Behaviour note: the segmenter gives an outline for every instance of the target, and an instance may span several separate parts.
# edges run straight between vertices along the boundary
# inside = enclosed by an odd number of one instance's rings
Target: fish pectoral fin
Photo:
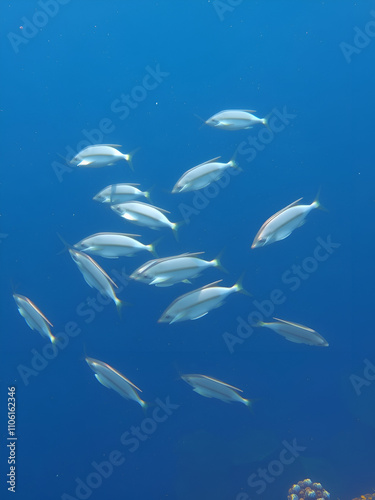
[[[128,213],[124,213],[123,215],[123,219],[124,218],[130,221],[136,221],[136,218],[132,215]]]
[[[307,219],[302,219],[298,226],[299,227],[303,226],[305,224],[306,220]]]
[[[149,284],[151,285],[164,283],[167,279],[168,278],[162,277],[155,277]]]
[[[25,318],[27,317],[24,317],[25,321],[29,327],[33,330],[35,330],[35,326],[30,322],[29,323],[28,319]]]
[[[280,241],[287,238],[288,237],[289,237],[292,232],[292,231],[285,233],[279,236],[281,237],[278,237],[278,241]]]
[[[212,396],[210,395],[202,389],[198,387],[197,387],[192,390],[202,396],[209,398],[212,398]]]
[[[169,324],[172,324],[179,321],[179,320],[183,318],[184,314],[183,316],[183,313],[180,313],[178,314],[171,320]]]
[[[183,279],[185,280],[182,280],[182,282],[187,284],[191,284],[191,281],[187,279]]]
[[[195,320],[201,318],[208,314],[208,311],[196,317],[190,319]]]
[[[88,160],[87,159],[80,161],[77,165],[78,167],[82,166],[86,166],[91,164],[92,162],[93,164],[93,160]]]
[[[95,373],[95,377],[101,384],[107,388],[111,389],[111,388],[103,377],[99,374]]]

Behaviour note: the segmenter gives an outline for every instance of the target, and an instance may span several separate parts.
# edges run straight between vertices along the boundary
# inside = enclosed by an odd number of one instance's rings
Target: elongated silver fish
[[[148,251],[155,254],[154,244],[145,245],[135,239],[138,235],[119,233],[114,233],[107,232],[103,233],[97,233],[86,238],[74,245],[77,250],[91,254],[113,259],[124,256],[130,257],[141,251]]]
[[[224,163],[216,162],[221,157],[217,157],[201,164],[185,172],[177,182],[173,188],[172,193],[177,193],[197,190],[201,189],[218,180],[222,177],[226,169],[231,168],[238,168],[237,164],[234,160]]]
[[[169,221],[165,214],[170,212],[163,209],[138,201],[131,201],[133,202],[128,202],[111,206],[111,209],[123,218],[137,225],[148,227],[152,229],[160,229],[167,226],[176,232],[180,224]]]
[[[252,244],[251,248],[263,247],[274,242],[282,240],[286,238],[297,228],[303,225],[307,216],[312,210],[320,207],[318,199],[309,205],[298,205],[298,202],[303,198],[300,198],[270,217],[262,226],[256,235]]]
[[[99,144],[95,145],[90,145],[79,152],[70,162],[78,167],[87,168],[97,168],[112,165],[121,160],[126,160],[131,167],[131,162],[132,154],[124,154],[115,148],[121,145]]]
[[[268,127],[267,118],[259,118],[252,114],[251,113],[255,110],[237,110],[233,109],[231,110],[225,110],[218,113],[210,117],[205,123],[210,126],[222,129],[230,130],[234,130],[247,129],[251,128],[255,125],[260,124],[264,125]]]
[[[16,303],[18,310],[20,314],[25,320],[27,324],[32,330],[36,330],[44,337],[49,339],[52,343],[56,342],[56,337],[53,336],[50,330],[53,325],[36,306],[31,300],[24,296],[19,294],[13,294],[13,297]]]
[[[295,323],[290,322],[276,318],[272,318],[276,320],[276,322],[267,323],[263,322],[259,322],[256,326],[268,328],[281,335],[291,342],[309,344],[307,345],[324,346],[329,346],[328,342],[318,333],[314,330],[305,326]]]
[[[114,290],[117,285],[101,267],[88,255],[73,248],[69,248],[69,252],[74,262],[76,263],[86,282],[89,286],[96,289],[104,296],[111,298],[114,302],[119,312],[122,303],[117,297]]]
[[[205,252],[197,252],[195,253],[185,253],[180,255],[159,259],[149,261],[138,268],[130,276],[130,278],[152,285],[159,287],[165,287],[173,285],[180,282],[190,282],[187,280],[197,277],[205,269],[211,267],[222,267],[219,258],[208,261],[206,261],[197,257]]]
[[[222,305],[226,297],[233,293],[243,291],[241,283],[239,282],[230,287],[221,287],[215,286],[223,280],[219,280],[181,296],[174,300],[168,308],[164,312],[158,321],[159,322],[172,324],[173,323],[182,321],[198,319],[206,315],[209,311]]]
[[[148,191],[142,191],[136,187],[140,184],[122,183],[124,184],[115,184],[108,186],[95,195],[93,199],[98,202],[105,203],[118,204],[130,201],[143,197],[149,199],[150,195]]]
[[[238,402],[245,404],[247,406],[251,406],[251,401],[242,397],[238,392],[243,392],[242,390],[216,379],[204,375],[196,374],[187,374],[181,376],[182,379],[193,387],[194,392],[208,398],[215,398],[227,403]]]
[[[147,403],[140,398],[137,391],[142,392],[142,391],[123,375],[109,365],[101,361],[88,357],[84,358],[95,374],[96,379],[104,386],[117,392],[126,399],[135,401],[143,408],[147,408]]]

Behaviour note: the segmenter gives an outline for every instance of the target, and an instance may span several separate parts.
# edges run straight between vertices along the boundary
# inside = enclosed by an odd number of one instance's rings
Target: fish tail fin
[[[133,158],[136,152],[138,152],[140,149],[140,147],[139,147],[135,149],[128,154],[124,154],[124,157],[125,159],[128,163],[131,170],[134,171],[133,160]]]
[[[266,116],[266,117],[261,120],[262,124],[269,130],[271,130],[270,126],[269,125],[269,119],[272,113],[271,113]]]
[[[241,167],[239,167],[238,163],[236,160],[238,153],[238,149],[236,149],[233,154],[231,158],[229,164],[230,162],[230,167],[235,169],[241,172],[243,171]]]
[[[116,297],[115,301],[117,312],[119,316],[120,320],[122,320],[122,310],[125,304],[125,303]]]
[[[151,198],[150,193],[154,190],[154,186],[151,187],[144,192],[144,195],[148,201],[152,204],[153,204]]]
[[[321,191],[321,187],[320,186],[317,194],[313,203],[314,208],[316,208],[323,211],[328,212],[328,210],[323,206],[322,205],[319,200]]]
[[[254,328],[259,328],[264,326],[266,324],[262,321],[259,321],[251,325]]]
[[[157,252],[156,252],[155,248],[160,242],[163,238],[164,237],[160,237],[152,243],[148,245],[147,246],[148,250],[152,253],[153,256],[157,258],[159,257]]]
[[[181,222],[173,223],[172,222],[172,227],[173,233],[177,242],[179,241],[178,235],[178,231],[181,226],[185,224],[185,221],[179,221]]]
[[[147,411],[150,406],[150,403],[147,402],[143,400],[140,400],[140,404],[145,415],[147,414]]]
[[[65,241],[67,240],[65,240],[58,232],[56,233],[61,242],[63,243],[64,247],[61,251],[59,251],[57,255],[60,255],[65,252],[74,247]]]
[[[225,250],[224,248],[216,257],[216,258],[211,261],[212,265],[215,267],[216,267],[227,274],[228,274],[228,272],[226,268],[222,265],[221,260],[223,254]]]
[[[50,340],[51,338],[51,343],[55,345],[59,342],[59,339],[55,336],[51,334]]]
[[[243,281],[245,273],[242,273],[240,277],[233,287],[234,291],[239,292],[243,294],[248,296],[252,296],[247,290],[243,288]]]
[[[251,413],[252,414],[254,415],[253,403],[259,400],[260,399],[246,399],[245,398],[244,403],[247,407]]]

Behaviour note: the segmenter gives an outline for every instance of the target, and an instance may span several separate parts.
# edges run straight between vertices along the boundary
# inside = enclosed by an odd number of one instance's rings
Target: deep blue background
[[[363,29],[370,20],[375,1],[246,1],[219,17],[213,1],[72,1],[59,7],[59,12],[15,53],[8,38],[10,32],[22,37],[26,24],[42,7],[33,0],[3,2],[1,10],[1,234],[1,436],[1,482],[5,494],[7,386],[17,386],[17,496],[27,500],[59,499],[65,492],[75,497],[76,477],[84,480],[93,470],[91,463],[106,460],[113,449],[123,451],[126,461],[92,494],[92,498],[234,499],[242,491],[257,499],[255,489],[247,485],[247,477],[278,459],[285,439],[307,449],[265,488],[262,499],[286,498],[289,485],[306,477],[322,482],[334,498],[349,499],[374,489],[375,383],[365,386],[357,397],[349,376],[363,374],[365,358],[375,364],[373,316],[374,300],[374,177],[373,168],[374,68],[375,40],[346,62],[339,43],[353,43],[355,26]],[[170,190],[183,171],[218,154],[227,162],[241,142],[258,135],[260,130],[229,132],[202,127],[196,115],[206,118],[225,108],[256,109],[258,117],[285,108],[296,117],[250,163],[244,155],[236,157],[243,171],[182,229],[177,243],[167,229],[157,249],[161,257],[187,251],[204,251],[210,260],[224,248],[223,263],[229,275],[210,269],[193,283],[195,288],[220,278],[230,287],[245,270],[244,285],[254,296],[232,295],[223,307],[197,321],[168,325],[155,322],[173,298],[193,288],[183,283],[163,290],[132,282],[119,296],[128,303],[121,321],[111,303],[89,325],[77,314],[76,307],[95,293],[86,284],[67,253],[58,254],[62,247],[57,231],[71,244],[96,231],[140,232],[146,244],[158,238],[160,233],[130,225],[91,199],[102,187],[115,182],[140,182],[143,188],[153,187],[152,202],[171,211],[171,221],[182,220],[180,203],[191,204],[195,193],[171,195]],[[169,398],[180,406],[133,455],[120,442],[121,434],[144,420],[141,408],[99,385],[84,360],[85,353],[115,366],[141,388],[146,401]],[[305,324],[324,334],[331,346],[326,349],[293,344],[267,330],[259,330],[230,354],[223,340],[224,331],[235,334],[238,316],[245,318],[254,308],[254,300],[265,301],[274,288],[281,288],[287,299],[274,312],[279,317]],[[85,138],[83,130],[94,130],[103,118],[111,119],[115,129],[100,142],[122,144],[123,153],[141,147],[134,159],[134,173],[125,165],[65,173],[60,183],[52,166]],[[26,387],[19,373],[19,365],[31,367],[32,349],[41,352],[46,342],[21,320],[11,295],[14,290],[31,298],[54,324],[56,334],[71,320],[83,331],[36,376],[31,376]],[[300,196],[310,204],[320,188],[320,198],[327,211],[313,211],[304,226],[282,242],[257,250],[250,250],[251,241],[265,219]],[[228,405],[196,395],[178,376],[187,372],[207,374],[242,388],[246,397],[255,398],[253,415],[240,405]],[[341,245],[294,293],[280,280],[284,272],[313,254],[317,237],[328,238]],[[170,74],[123,120],[111,110],[112,102],[141,84],[149,65]],[[117,261],[97,259],[108,272],[124,269],[129,273],[149,258],[144,255]]]

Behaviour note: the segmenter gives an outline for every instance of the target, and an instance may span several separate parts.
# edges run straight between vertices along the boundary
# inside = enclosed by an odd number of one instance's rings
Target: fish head
[[[13,297],[17,305],[20,306],[22,305],[23,297],[20,295],[15,293],[14,292]]]
[[[171,324],[175,322],[180,320],[181,315],[179,314],[175,315],[170,313],[169,311],[165,311],[160,318],[159,317],[158,323],[167,323]]]
[[[115,212],[121,216],[123,216],[125,212],[123,208],[122,208],[120,204],[116,204],[118,205],[111,205],[111,207],[110,208]]]
[[[187,374],[183,374],[185,375],[181,375],[181,379],[187,383],[192,385],[192,383],[194,376]]]
[[[262,237],[261,235],[257,237],[256,237],[253,242],[251,246],[252,249],[265,246],[268,242],[268,238]]]
[[[88,357],[86,357],[85,360],[92,370],[96,371],[96,367],[97,363],[95,359]]]
[[[93,200],[96,201],[104,203],[105,202],[109,200],[108,197],[103,195],[104,194],[99,193],[93,197]]]
[[[212,127],[216,127],[221,123],[214,117],[212,117],[205,121],[205,124]]]

